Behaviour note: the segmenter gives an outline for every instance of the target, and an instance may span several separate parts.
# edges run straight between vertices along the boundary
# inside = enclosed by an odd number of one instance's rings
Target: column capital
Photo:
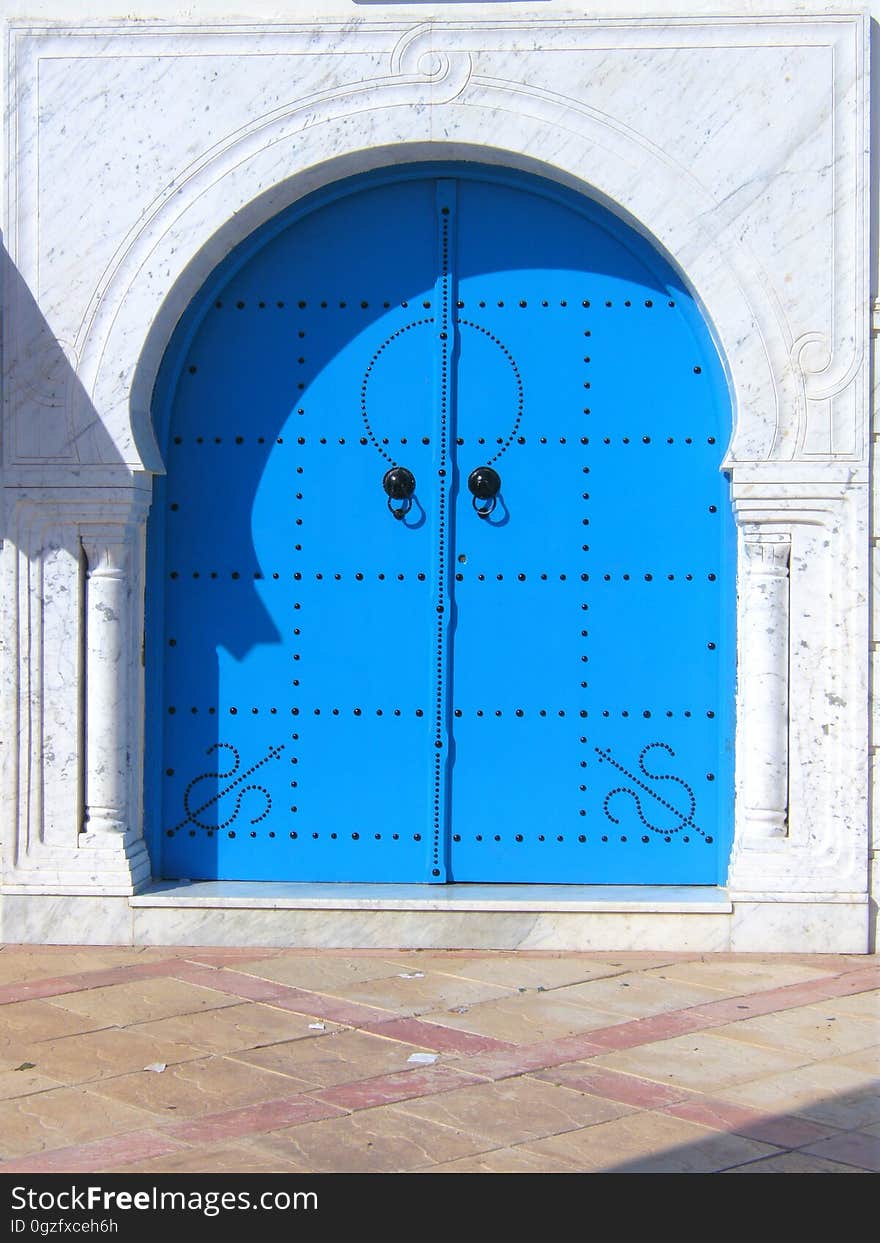
[[[791,539],[788,534],[768,531],[749,527],[744,530],[743,547],[748,563],[748,572],[753,575],[786,578],[789,573],[791,554]]]
[[[133,540],[133,532],[130,527],[120,526],[89,526],[80,528],[80,541],[86,557],[88,579],[106,578],[122,580],[126,578],[130,551]]]

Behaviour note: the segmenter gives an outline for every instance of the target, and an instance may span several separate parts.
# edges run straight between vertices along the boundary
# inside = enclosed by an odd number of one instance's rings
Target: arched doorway
[[[166,877],[284,880],[714,884],[725,876],[732,829],[734,530],[721,462],[731,423],[723,368],[698,308],[676,272],[646,240],[599,205],[538,178],[470,165],[413,165],[353,179],[302,202],[229,256],[180,323],[163,364],[155,400],[168,474],[158,483],[149,537],[148,654],[150,769],[148,814]]]

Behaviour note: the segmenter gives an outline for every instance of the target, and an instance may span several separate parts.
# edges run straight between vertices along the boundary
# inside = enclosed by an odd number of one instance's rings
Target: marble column
[[[131,780],[129,736],[131,657],[131,537],[126,526],[82,529],[82,541],[87,563],[85,591],[85,830],[90,835],[103,836],[126,833]]]
[[[790,535],[758,530],[744,532],[739,615],[741,654],[740,669],[748,674],[740,683],[738,709],[740,717],[738,767],[743,835],[747,840],[756,841],[786,837],[788,826],[789,632],[790,601],[789,597]]]

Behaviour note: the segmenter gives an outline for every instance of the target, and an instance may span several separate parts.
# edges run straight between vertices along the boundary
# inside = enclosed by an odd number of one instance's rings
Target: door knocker
[[[501,486],[501,480],[499,474],[492,468],[488,466],[480,466],[471,472],[468,478],[468,487],[472,495],[472,503],[475,511],[480,518],[487,518],[493,511],[497,502],[497,496]]]
[[[416,485],[415,477],[407,468],[400,466],[394,466],[386,472],[383,478],[383,487],[387,497],[387,507],[395,519],[403,520],[411,508]],[[395,501],[401,502],[396,508],[393,502]]]

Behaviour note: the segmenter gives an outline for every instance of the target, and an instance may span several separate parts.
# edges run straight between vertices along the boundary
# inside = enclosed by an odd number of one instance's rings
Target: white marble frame
[[[821,18],[604,22],[388,22],[176,29],[119,23],[100,28],[10,25],[6,237],[15,277],[5,283],[7,380],[5,414],[2,688],[3,789],[16,792],[3,806],[3,893],[130,895],[150,878],[142,831],[143,684],[142,666],[143,538],[152,474],[163,469],[151,424],[150,400],[159,362],[179,316],[218,261],[253,229],[299,197],[344,175],[385,164],[429,158],[473,158],[534,171],[599,198],[657,242],[681,270],[706,312],[728,369],[736,425],[726,459],[740,529],[736,829],[729,892],[743,903],[850,903],[856,923],[866,914],[867,809],[868,505],[867,89],[867,20],[860,15]],[[41,235],[37,159],[40,124],[35,86],[40,60],[54,56],[194,56],[211,47],[246,58],[269,45],[291,56],[322,53],[329,83],[262,116],[243,116],[240,128],[171,175],[133,228],[121,229],[112,263],[100,274],[74,334],[41,340],[39,261],[51,239]],[[834,166],[800,209],[804,233],[833,222],[833,278],[827,306],[817,320],[806,247],[799,291],[785,290],[784,263],[759,262],[746,240],[752,228],[772,229],[751,202],[702,182],[676,158],[676,131],[688,118],[671,116],[666,143],[650,142],[626,116],[604,113],[561,79],[553,92],[533,81],[560,52],[638,53],[678,46],[779,49],[781,70],[789,48],[829,49],[827,81],[803,85],[826,103]],[[753,141],[760,145],[764,119],[755,105]],[[112,154],[111,131],[95,137]],[[374,66],[366,78],[357,54]]]

